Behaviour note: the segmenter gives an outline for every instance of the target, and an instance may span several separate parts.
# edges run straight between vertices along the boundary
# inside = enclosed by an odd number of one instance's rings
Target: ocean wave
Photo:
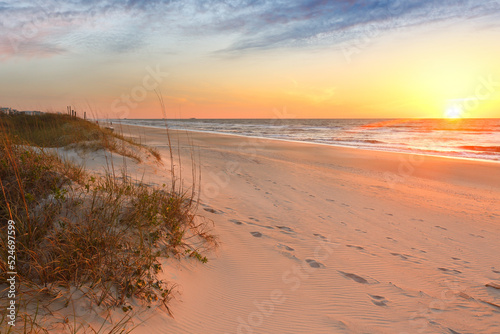
[[[332,140],[335,142],[343,142],[347,143],[348,142],[356,144],[364,143],[373,144],[386,144],[386,142],[378,140],[372,139],[360,139],[352,138],[353,137],[346,139],[339,139],[333,138]]]
[[[384,144],[385,142],[379,140],[375,140],[369,139],[371,140],[363,140],[361,141],[365,143],[376,144]]]
[[[462,146],[458,147],[459,149],[470,150],[468,151],[487,152],[500,153],[500,146],[473,146],[470,145],[466,146]]]

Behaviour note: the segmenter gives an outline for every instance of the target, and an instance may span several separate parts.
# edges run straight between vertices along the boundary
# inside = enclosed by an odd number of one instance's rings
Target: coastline
[[[180,286],[181,293],[171,305],[175,319],[158,313],[136,329],[138,333],[161,333],[165,331],[189,333],[268,333],[284,332],[345,333],[444,333],[449,331],[495,333],[500,329],[498,318],[500,294],[485,284],[500,280],[500,247],[497,237],[500,233],[500,172],[495,162],[374,151],[340,147],[187,131],[169,130],[175,150],[181,153],[184,180],[189,187],[191,149],[202,172],[200,214],[212,220],[221,243],[219,250],[209,256],[208,264],[164,264],[164,278]],[[140,135],[148,145],[155,146],[166,156],[166,129],[121,125],[125,134]]]
[[[479,158],[448,155],[439,152],[435,153],[411,151],[385,149],[373,147],[358,147],[351,145],[343,145],[336,143],[326,143],[310,141],[303,141],[290,139],[274,138],[258,136],[244,135],[233,133],[227,133],[221,132],[186,129],[168,129],[171,131],[202,133],[226,136],[233,136],[245,138],[253,138],[261,140],[273,140],[294,143],[303,143],[326,146],[332,147],[349,148],[358,150],[362,150],[380,152],[388,152],[402,154],[436,157],[454,159],[462,160],[481,161],[487,162],[500,163],[500,160],[496,160]],[[164,130],[164,127],[147,125],[135,125],[118,123],[120,127],[127,126],[148,128]]]
[[[406,179],[411,176],[416,177],[426,177],[438,180],[442,174],[422,170],[417,167],[426,160],[432,164],[441,164],[455,166],[459,165],[459,168],[441,167],[449,172],[448,178],[453,175],[455,179],[476,179],[471,182],[478,182],[489,186],[496,185],[500,190],[500,172],[497,171],[499,161],[434,155],[405,152],[398,152],[351,147],[338,145],[270,138],[247,136],[242,135],[192,130],[169,130],[172,135],[179,134],[184,137],[192,134],[199,135],[202,142],[205,138],[216,138],[220,137],[230,139],[234,137],[242,140],[249,146],[264,147],[273,145],[278,146],[283,142],[290,152],[297,147],[302,148],[322,148],[331,155],[339,154],[335,158],[338,164],[343,158],[342,164],[348,164],[350,168],[358,166],[358,162],[354,161],[349,165],[351,160],[364,160],[364,168],[383,173],[390,173],[398,184],[401,180],[398,175]],[[126,135],[146,137],[152,135],[166,138],[166,129],[158,127],[120,124],[120,128]],[[157,131],[147,133],[138,131],[136,129],[154,129]],[[385,166],[380,166],[380,160],[388,162]],[[473,172],[469,172],[468,168],[478,168]],[[485,180],[485,174],[492,178]],[[202,144],[197,148],[207,146]],[[464,167],[468,173],[463,173]]]

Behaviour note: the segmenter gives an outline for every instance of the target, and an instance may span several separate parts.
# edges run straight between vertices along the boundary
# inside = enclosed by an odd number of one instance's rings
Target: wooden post
[[[86,120],[86,112],[84,112],[84,120]]]

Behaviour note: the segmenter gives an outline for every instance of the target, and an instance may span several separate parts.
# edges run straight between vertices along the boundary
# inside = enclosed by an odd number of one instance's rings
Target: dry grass
[[[51,301],[63,302],[67,307],[72,300],[72,292],[75,288],[93,305],[106,309],[118,308],[126,312],[131,309],[130,300],[139,300],[147,305],[161,303],[169,310],[168,303],[173,287],[157,277],[162,268],[160,262],[161,258],[190,256],[206,263],[205,250],[216,245],[216,239],[210,234],[207,222],[194,214],[196,207],[192,194],[188,196],[175,188],[175,176],[172,171],[172,184],[154,188],[129,178],[125,169],[117,172],[110,167],[104,177],[91,176],[83,169],[61,160],[58,156],[47,152],[43,147],[78,145],[91,142],[118,153],[117,148],[110,144],[110,140],[127,140],[117,134],[105,133],[96,124],[59,115],[47,115],[37,119],[28,119],[24,116],[0,120],[0,285],[7,282],[7,220],[16,221],[16,265],[20,294],[26,303],[42,304],[49,310]],[[26,320],[24,327],[32,327],[28,332],[45,332],[37,319],[38,307],[35,312],[26,310],[18,317]],[[1,318],[0,327],[5,326],[5,318]],[[79,332],[75,328],[69,332]]]
[[[136,152],[142,150],[151,155],[159,162],[161,157],[158,151],[154,148],[143,145],[135,141],[120,134],[101,127],[98,124],[78,118],[70,117],[69,115],[45,114],[37,116],[19,115],[8,116],[0,114],[0,127],[9,132],[9,137],[15,142],[40,147],[68,147],[88,151],[105,150],[135,159],[137,161],[141,161],[141,155]]]

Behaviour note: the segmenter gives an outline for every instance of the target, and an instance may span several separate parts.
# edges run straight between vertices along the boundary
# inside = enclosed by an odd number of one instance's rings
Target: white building
[[[19,111],[15,109],[8,107],[0,107],[0,114],[7,114],[11,115],[16,114],[35,115],[41,115],[44,114],[40,111]]]
[[[44,114],[40,111],[24,111],[20,112],[23,113],[27,115],[40,115]]]

